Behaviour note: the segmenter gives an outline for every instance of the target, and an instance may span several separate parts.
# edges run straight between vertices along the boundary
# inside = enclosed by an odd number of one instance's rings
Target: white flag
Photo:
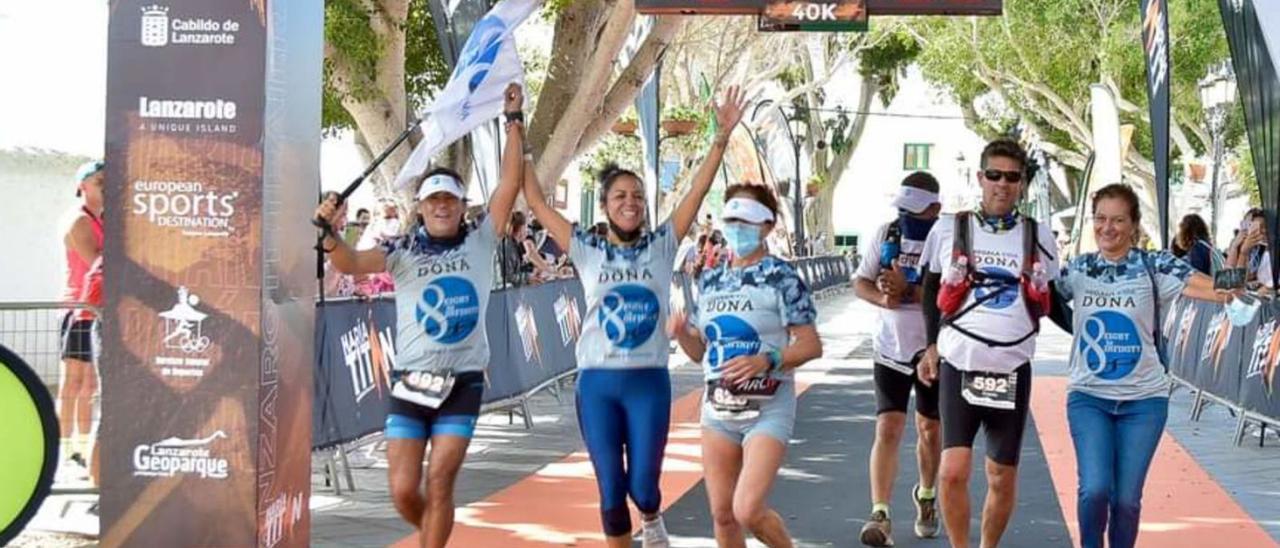
[[[442,149],[468,133],[481,124],[502,114],[504,88],[511,82],[523,83],[523,66],[516,50],[513,32],[540,4],[542,0],[504,0],[477,22],[460,53],[458,62],[446,86],[427,109],[422,127],[424,138],[414,150],[397,177],[395,186],[402,191],[428,167],[432,158]]]

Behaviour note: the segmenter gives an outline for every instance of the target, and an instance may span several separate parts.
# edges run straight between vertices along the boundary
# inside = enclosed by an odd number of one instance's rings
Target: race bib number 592
[[[963,398],[972,405],[1005,410],[1012,410],[1016,408],[1017,381],[1017,373],[1001,374],[994,373],[965,371],[963,375],[963,384],[961,391]]]

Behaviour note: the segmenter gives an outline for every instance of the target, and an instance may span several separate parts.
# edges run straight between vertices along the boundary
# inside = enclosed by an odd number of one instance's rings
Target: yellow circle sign
[[[7,545],[31,519],[50,490],[58,456],[58,425],[52,400],[46,388],[36,374],[15,354],[0,345],[0,418],[0,442],[7,449],[0,452],[0,485],[6,486],[0,492],[0,546]]]

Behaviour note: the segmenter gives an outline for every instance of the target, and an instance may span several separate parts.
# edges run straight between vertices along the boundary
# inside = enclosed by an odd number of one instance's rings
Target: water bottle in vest
[[[898,257],[900,250],[899,242],[894,238],[887,238],[881,243],[880,256],[880,264],[881,268],[886,269],[892,268],[893,260]]]

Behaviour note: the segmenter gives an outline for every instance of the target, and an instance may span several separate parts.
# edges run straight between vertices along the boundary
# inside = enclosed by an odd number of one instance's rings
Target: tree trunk
[[[374,155],[380,153],[403,132],[406,126],[407,106],[404,79],[405,38],[403,25],[407,19],[409,0],[362,0],[370,18],[370,27],[378,38],[382,53],[372,75],[357,69],[341,52],[327,43],[325,47],[325,59],[331,70],[331,85],[343,95],[342,104],[356,124],[356,130],[364,140],[366,149]],[[377,195],[394,193],[390,185],[409,156],[410,148],[402,144],[379,168],[381,178],[373,182],[381,188]]]
[[[831,161],[821,170],[826,184],[822,185],[812,208],[814,218],[812,223],[806,222],[806,231],[811,227],[824,234],[823,242],[826,249],[833,249],[835,236],[833,208],[834,204],[834,194],[857,148],[864,133],[869,117],[866,113],[870,110],[872,101],[880,91],[880,84],[874,77],[864,76],[861,82],[857,113],[850,124],[847,138],[848,148],[839,154],[831,154]],[[806,237],[813,237],[814,233],[806,232]]]

